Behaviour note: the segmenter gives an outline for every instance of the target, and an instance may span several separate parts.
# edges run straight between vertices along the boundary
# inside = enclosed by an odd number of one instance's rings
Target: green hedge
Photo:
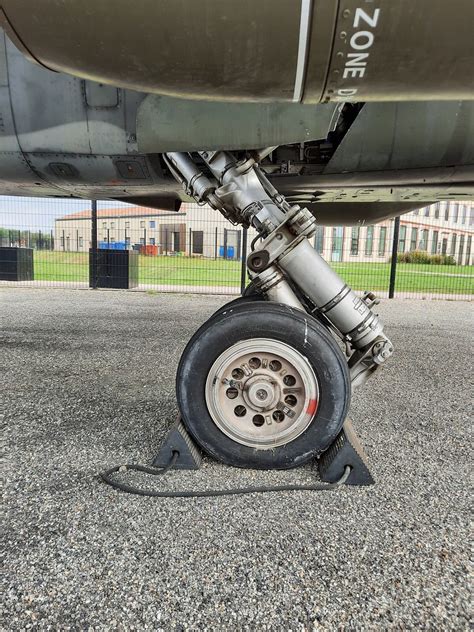
[[[399,253],[396,260],[400,263],[422,264],[443,265],[456,265],[455,258],[449,255],[433,254],[429,254],[425,252],[416,250],[411,252]]]

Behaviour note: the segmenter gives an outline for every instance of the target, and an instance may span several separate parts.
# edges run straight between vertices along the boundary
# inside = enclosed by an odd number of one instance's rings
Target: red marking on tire
[[[307,411],[306,409],[307,414],[311,415],[312,416],[314,415],[317,409],[318,404],[318,400],[316,399],[311,399],[308,404]]]

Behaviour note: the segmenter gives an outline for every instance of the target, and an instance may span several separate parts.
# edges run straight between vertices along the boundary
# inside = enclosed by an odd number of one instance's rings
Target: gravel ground
[[[385,301],[380,310],[396,347],[396,357],[353,398],[352,417],[369,455],[376,486],[369,488],[344,488],[334,492],[300,492],[207,499],[152,499],[121,494],[99,482],[97,473],[106,466],[131,460],[148,462],[176,416],[173,377],[180,353],[190,335],[226,299],[215,297],[79,291],[1,289],[0,298],[2,327],[0,353],[0,414],[6,428],[7,451],[5,496],[3,629],[118,630],[271,630],[400,629],[467,630],[469,612],[467,483],[469,471],[468,432],[472,375],[469,363],[471,305],[461,302]],[[311,468],[287,472],[240,471],[207,460],[198,473],[182,472],[170,474],[167,488],[207,488],[315,480]]]

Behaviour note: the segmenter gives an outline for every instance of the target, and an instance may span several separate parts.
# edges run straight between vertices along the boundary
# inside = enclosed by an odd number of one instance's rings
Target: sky
[[[0,196],[0,227],[10,229],[16,229],[36,231],[40,230],[49,231],[54,228],[54,220],[58,217],[90,208],[90,202],[86,200],[50,198],[17,197],[11,196]],[[116,208],[127,205],[114,201],[100,201],[97,208]]]

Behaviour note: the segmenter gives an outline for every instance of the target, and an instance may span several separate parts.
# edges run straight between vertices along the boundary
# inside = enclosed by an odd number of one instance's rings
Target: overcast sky
[[[43,230],[48,231],[54,227],[54,220],[58,217],[90,208],[90,202],[86,200],[77,200],[67,199],[0,196],[0,227],[12,229],[29,229],[33,231]],[[127,205],[115,201],[99,201],[98,208],[116,208]]]

